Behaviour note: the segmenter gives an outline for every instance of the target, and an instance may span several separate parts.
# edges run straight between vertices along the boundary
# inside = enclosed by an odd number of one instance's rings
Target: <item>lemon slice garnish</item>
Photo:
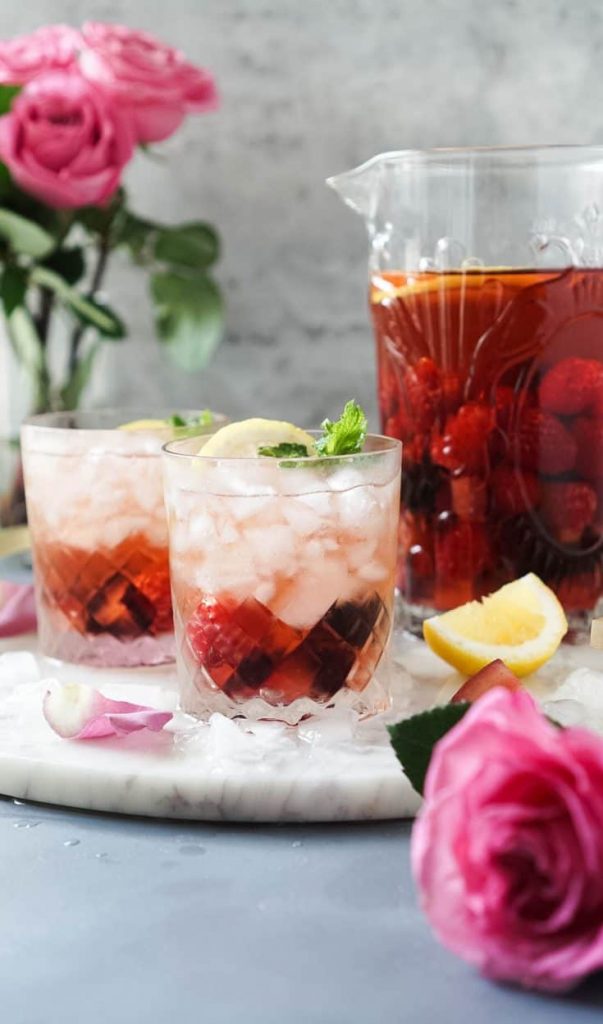
[[[259,447],[278,445],[286,443],[304,445],[310,455],[315,453],[315,442],[310,434],[288,422],[257,418],[227,424],[210,437],[200,450],[199,454],[211,457],[257,457]]]
[[[158,430],[167,428],[169,424],[163,419],[140,419],[120,425],[118,429],[126,431]]]
[[[433,651],[464,674],[471,675],[495,659],[500,659],[519,676],[525,676],[536,670],[554,654],[569,626],[562,607],[554,592],[534,574],[529,574],[497,590],[480,601],[472,601],[453,610],[425,621],[423,627],[425,639]]]

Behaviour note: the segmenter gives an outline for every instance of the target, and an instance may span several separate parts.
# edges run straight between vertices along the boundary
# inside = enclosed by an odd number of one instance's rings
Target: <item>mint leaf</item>
[[[391,743],[404,771],[415,790],[422,796],[426,776],[433,749],[438,741],[461,720],[471,705],[462,702],[437,707],[404,720],[388,728]]]
[[[170,426],[176,428],[179,436],[183,436],[187,434],[195,434],[200,427],[204,427],[212,425],[214,418],[213,413],[207,409],[201,412],[196,416],[186,418],[176,412],[166,419],[166,423]]]
[[[297,458],[308,457],[308,451],[305,445],[297,443],[290,443],[285,442],[272,446],[262,446],[258,448],[258,455],[262,456],[280,458]]]
[[[362,451],[367,431],[367,421],[364,411],[354,400],[347,402],[339,419],[335,423],[326,418],[322,423],[323,435],[316,443],[317,453],[322,456],[330,456],[352,454]]]

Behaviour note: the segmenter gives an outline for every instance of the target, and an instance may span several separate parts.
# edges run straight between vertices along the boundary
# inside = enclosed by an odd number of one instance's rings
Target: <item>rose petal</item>
[[[126,735],[143,729],[158,732],[173,718],[172,712],[162,711],[148,706],[110,699],[92,687],[73,682],[67,683],[51,681],[43,701],[43,714],[50,727],[62,738],[84,740]]]
[[[0,585],[0,637],[4,638],[30,632],[34,632],[36,628],[36,612],[33,586],[3,581]]]

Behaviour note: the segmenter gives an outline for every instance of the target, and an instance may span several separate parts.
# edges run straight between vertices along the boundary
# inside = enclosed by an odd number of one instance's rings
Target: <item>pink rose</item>
[[[435,747],[426,780],[424,805],[412,835],[412,862],[424,909],[441,942],[490,977],[550,991],[566,990],[588,973],[603,967],[603,740],[579,728],[557,729],[540,714],[528,692],[495,689],[484,695]]]
[[[179,51],[162,43],[150,35],[121,26],[88,21],[82,28],[84,47],[80,58],[82,71],[88,78],[101,84],[117,98],[132,114],[138,141],[143,142],[159,141],[168,137],[179,127],[186,113],[211,109],[217,105],[217,95],[214,81],[208,72],[189,63]]]
[[[75,65],[77,52],[81,45],[81,37],[78,31],[66,25],[55,25],[41,28],[29,35],[22,35],[7,41],[0,41],[0,84],[10,84],[17,85],[26,83],[42,72],[50,70],[65,70]]]
[[[28,83],[14,101],[10,112],[0,119],[0,157],[8,166],[12,176],[20,187],[52,206],[64,208],[103,204],[114,192],[119,184],[123,168],[133,154],[133,140],[130,120],[104,93],[76,72],[48,72]]]

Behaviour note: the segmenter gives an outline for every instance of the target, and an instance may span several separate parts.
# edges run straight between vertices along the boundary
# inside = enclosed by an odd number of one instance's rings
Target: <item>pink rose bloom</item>
[[[528,693],[497,688],[484,695],[435,747],[426,780],[424,805],[412,834],[412,864],[424,909],[438,937],[449,948],[490,977],[548,991],[565,991],[588,973],[603,967],[603,740],[582,728],[557,729],[542,716]]]
[[[213,79],[208,72],[187,62],[181,52],[162,43],[149,34],[118,25],[89,22],[82,27],[84,46],[80,59],[82,71],[90,79],[99,83],[116,97],[132,114],[138,141],[145,143],[163,140],[174,133],[187,113],[204,111],[217,106],[217,93]]]
[[[77,52],[81,45],[81,37],[78,31],[66,25],[55,25],[41,28],[29,35],[22,35],[7,41],[0,41],[0,84],[10,84],[14,85],[25,84],[40,73],[50,70],[65,70],[75,65]]]
[[[28,83],[14,101],[10,112],[0,119],[0,157],[8,166],[12,176],[20,187],[51,206],[65,208],[104,204],[115,191],[119,184],[123,169],[133,154],[133,140],[130,120],[104,93],[76,72],[48,72]]]

